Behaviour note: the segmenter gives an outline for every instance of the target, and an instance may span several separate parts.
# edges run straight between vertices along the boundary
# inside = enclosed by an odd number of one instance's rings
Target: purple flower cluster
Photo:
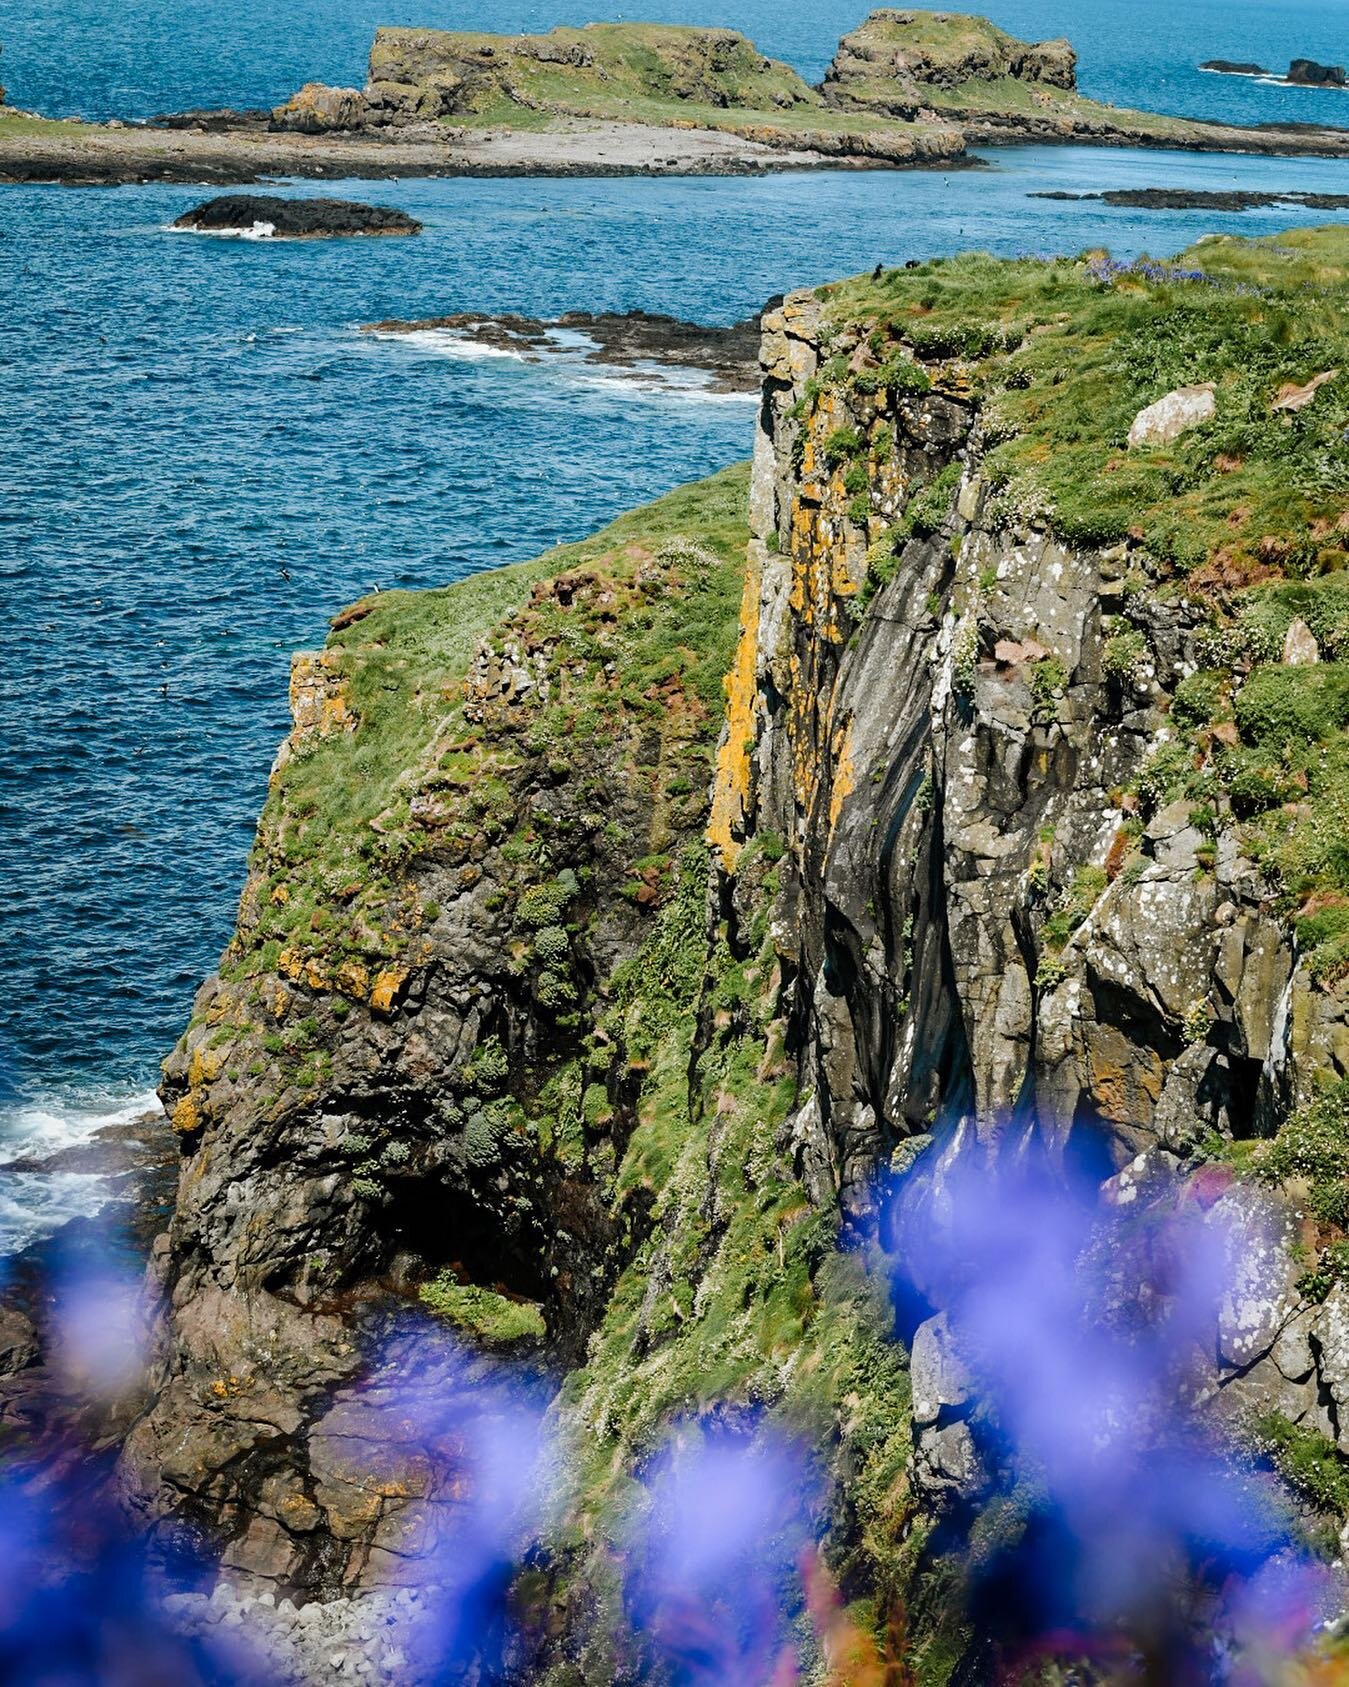
[[[1155,283],[1185,283],[1210,287],[1238,296],[1261,297],[1264,290],[1250,283],[1236,282],[1196,268],[1188,268],[1143,257],[1127,262],[1119,261],[1098,253],[1087,260],[1087,269],[1092,278],[1104,286],[1109,286],[1122,277],[1129,276]]]

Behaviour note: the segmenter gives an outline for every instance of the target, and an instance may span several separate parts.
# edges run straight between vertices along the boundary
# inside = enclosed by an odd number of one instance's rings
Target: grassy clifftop
[[[438,591],[385,593],[358,603],[339,616],[323,652],[297,659],[291,688],[297,728],[279,763],[259,829],[251,888],[228,964],[245,971],[281,967],[359,995],[382,968],[414,965],[425,948],[426,912],[411,899],[405,874],[421,859],[469,864],[496,839],[513,812],[513,791],[545,761],[554,779],[565,777],[575,748],[622,736],[635,720],[683,721],[686,731],[672,732],[665,804],[700,803],[719,722],[722,674],[729,665],[743,568],[745,469],[734,468],[623,516],[591,540],[560,546],[531,562],[485,572]],[[483,729],[482,714],[498,696],[531,693],[536,702],[520,741]]]

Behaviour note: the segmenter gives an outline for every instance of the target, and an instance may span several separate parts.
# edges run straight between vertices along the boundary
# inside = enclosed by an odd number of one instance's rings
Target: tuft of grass
[[[535,1303],[518,1301],[479,1286],[461,1284],[447,1271],[419,1289],[419,1298],[428,1311],[450,1323],[477,1341],[492,1347],[512,1347],[542,1341],[546,1335],[545,1319]]]

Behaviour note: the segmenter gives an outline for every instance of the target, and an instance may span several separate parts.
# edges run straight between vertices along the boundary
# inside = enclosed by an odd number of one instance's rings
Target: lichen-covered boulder
[[[306,84],[287,101],[272,111],[272,123],[274,128],[309,134],[321,134],[359,129],[367,124],[369,113],[364,95],[356,89],[333,87],[315,81]]]
[[[1212,383],[1199,383],[1174,390],[1139,412],[1129,430],[1128,443],[1131,448],[1169,444],[1184,433],[1212,419],[1216,412],[1215,388]]]

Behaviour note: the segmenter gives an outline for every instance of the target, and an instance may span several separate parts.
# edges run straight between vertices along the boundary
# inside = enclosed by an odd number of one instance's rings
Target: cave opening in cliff
[[[545,1298],[547,1283],[542,1259],[523,1237],[509,1233],[496,1211],[469,1192],[430,1178],[410,1178],[391,1184],[391,1199],[377,1217],[386,1264],[400,1281],[412,1283],[428,1281],[449,1269],[461,1284],[486,1288],[510,1296],[538,1300]]]

